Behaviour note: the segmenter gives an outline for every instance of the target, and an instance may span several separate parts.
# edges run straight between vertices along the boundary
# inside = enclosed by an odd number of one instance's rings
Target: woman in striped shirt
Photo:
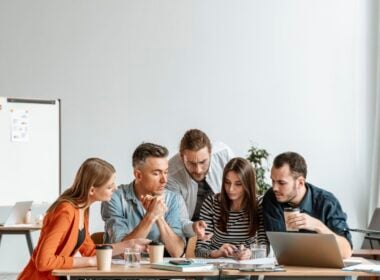
[[[211,237],[207,240],[197,240],[195,253],[197,257],[212,258],[228,257],[233,256],[239,259],[249,259],[252,252],[248,249],[252,243],[268,244],[267,238],[265,233],[261,209],[261,200],[256,195],[256,180],[255,171],[250,162],[245,159],[237,157],[230,160],[224,168],[221,192],[217,194],[210,196],[205,200],[201,208],[200,219],[207,223],[206,233]]]

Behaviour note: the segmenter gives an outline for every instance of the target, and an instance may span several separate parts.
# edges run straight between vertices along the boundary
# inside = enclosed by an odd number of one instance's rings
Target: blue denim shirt
[[[314,186],[312,184],[306,183],[307,192],[305,196],[298,207],[302,213],[305,213],[321,221],[331,230],[335,233],[346,238],[352,246],[351,235],[348,229],[347,218],[346,214],[344,213],[338,200],[333,194],[329,192]],[[286,228],[283,211],[287,207],[292,207],[287,203],[279,203],[277,201],[272,188],[265,193],[262,204],[263,208],[264,222],[266,231],[278,231],[285,232]],[[299,230],[302,232],[310,232],[306,230]]]
[[[134,190],[134,182],[127,185],[120,185],[117,190],[113,193],[112,198],[109,202],[102,202],[101,209],[101,214],[105,224],[105,243],[113,243],[120,242],[123,238],[134,230],[142,220],[146,212],[138,198],[136,196]],[[165,189],[164,194],[165,203],[168,209],[165,214],[165,220],[175,233],[179,236],[184,239],[182,231],[182,227],[180,219],[178,202],[179,202],[178,194]],[[160,237],[160,232],[156,223],[152,227],[150,232],[146,238],[153,240],[158,240],[162,241]]]

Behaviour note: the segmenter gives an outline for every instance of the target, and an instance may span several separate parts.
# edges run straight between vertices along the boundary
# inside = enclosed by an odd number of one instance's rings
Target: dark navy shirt
[[[193,222],[199,220],[201,209],[203,203],[207,197],[214,194],[213,190],[211,188],[204,178],[204,180],[200,182],[198,182],[197,201],[196,205],[192,219]]]
[[[335,233],[346,238],[352,246],[351,235],[348,229],[347,221],[347,216],[343,211],[339,202],[335,196],[331,193],[306,182],[307,191],[305,196],[298,207],[302,213],[305,213],[321,221],[331,230]],[[283,211],[287,207],[292,207],[287,203],[279,203],[277,201],[272,188],[265,193],[262,204],[265,228],[266,231],[276,231],[285,232],[286,228]],[[299,230],[302,232],[311,232],[306,230]]]

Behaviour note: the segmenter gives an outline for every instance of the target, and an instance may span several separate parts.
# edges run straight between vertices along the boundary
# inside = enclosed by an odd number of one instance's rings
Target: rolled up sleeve
[[[350,244],[351,248],[353,247],[351,236],[347,222],[347,216],[344,212],[340,204],[336,198],[334,196],[334,199],[328,200],[325,205],[324,210],[326,213],[326,224],[328,228],[338,235],[342,236],[346,238]]]
[[[168,197],[167,204],[169,211],[166,212],[165,219],[168,224],[176,234],[177,235],[182,238],[185,243],[185,239],[184,234],[182,228],[181,215],[180,211],[181,209],[179,204],[182,198],[178,193],[170,192],[170,190],[167,194]]]

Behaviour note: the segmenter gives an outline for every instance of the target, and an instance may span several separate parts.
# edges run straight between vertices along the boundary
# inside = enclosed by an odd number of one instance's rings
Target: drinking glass
[[[256,243],[251,245],[251,259],[266,258],[267,250],[267,246],[264,244],[258,244]]]
[[[139,249],[137,248],[125,248],[124,253],[125,266],[130,267],[139,267],[141,262],[141,253]]]

